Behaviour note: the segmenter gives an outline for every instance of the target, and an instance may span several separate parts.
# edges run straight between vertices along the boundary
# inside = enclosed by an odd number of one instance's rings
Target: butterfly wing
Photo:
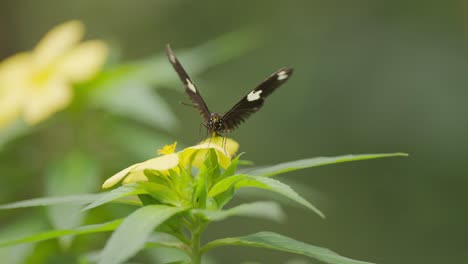
[[[238,103],[222,116],[221,120],[223,123],[226,131],[232,131],[242,123],[246,119],[252,114],[260,109],[264,102],[265,98],[289,79],[292,74],[292,68],[282,68],[273,74],[261,83],[253,90],[241,99]]]
[[[207,106],[198,90],[195,86],[193,82],[176,57],[173,52],[169,44],[168,44],[166,48],[166,53],[170,62],[184,84],[185,86],[185,90],[189,97],[201,114],[207,123],[210,117],[210,112]]]

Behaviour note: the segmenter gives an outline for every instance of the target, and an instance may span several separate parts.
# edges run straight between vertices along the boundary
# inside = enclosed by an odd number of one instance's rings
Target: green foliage
[[[187,165],[181,162],[178,167],[167,171],[144,170],[148,181],[125,184],[113,190],[97,196],[84,195],[59,198],[49,198],[35,199],[1,206],[0,209],[8,209],[32,206],[76,204],[89,203],[81,211],[86,211],[113,202],[119,202],[131,197],[141,201],[132,203],[138,208],[123,219],[95,225],[89,225],[76,228],[49,231],[30,236],[0,242],[3,247],[23,243],[36,242],[66,236],[114,231],[97,259],[100,264],[125,262],[142,250],[157,247],[177,249],[186,256],[178,259],[173,263],[200,263],[203,254],[220,246],[245,246],[265,248],[299,254],[328,263],[337,264],[363,264],[368,263],[343,257],[327,249],[310,245],[276,233],[264,232],[238,237],[221,238],[201,245],[201,235],[211,222],[220,221],[236,216],[250,217],[278,221],[283,221],[285,217],[278,203],[266,201],[241,204],[227,209],[222,209],[233,197],[238,189],[247,187],[264,189],[286,197],[314,211],[322,217],[325,217],[317,208],[303,198],[289,186],[277,180],[267,177],[294,170],[337,163],[394,156],[403,156],[399,153],[391,154],[345,156],[330,158],[309,159],[250,170],[250,174],[235,174],[240,155],[235,158],[224,171],[218,163],[218,155],[223,155],[211,148],[203,156],[203,164],[196,170],[191,162],[195,162],[197,153],[192,153]]]

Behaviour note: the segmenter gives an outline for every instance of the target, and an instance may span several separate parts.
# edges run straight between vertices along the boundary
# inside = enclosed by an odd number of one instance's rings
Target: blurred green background
[[[214,225],[208,231],[206,239],[246,234],[261,230],[271,230],[313,244],[329,248],[345,256],[377,263],[465,263],[468,258],[468,211],[463,204],[468,197],[466,167],[467,134],[468,62],[468,5],[466,1],[377,1],[365,0],[343,1],[214,1],[147,1],[110,1],[8,0],[0,2],[0,60],[22,50],[30,50],[49,29],[62,22],[72,19],[82,20],[87,26],[87,38],[99,38],[111,43],[114,56],[121,62],[143,59],[163,52],[166,43],[170,43],[177,54],[229,33],[241,30],[253,31],[244,42],[251,42],[251,48],[198,74],[182,59],[212,111],[225,111],[257,84],[280,67],[289,66],[295,69],[293,78],[270,97],[261,111],[254,115],[230,136],[239,141],[245,158],[261,165],[309,157],[362,153],[407,152],[411,157],[366,161],[313,169],[283,176],[327,215],[326,221],[300,208],[284,205],[290,219],[284,224],[237,218]],[[59,156],[61,152],[49,153],[49,139],[45,136],[30,136],[13,141],[0,154],[2,184],[0,202],[4,203],[46,195],[42,178],[44,156]],[[185,145],[194,144],[204,136],[199,133],[200,116],[192,108],[180,105],[178,101],[188,101],[179,82],[154,87],[175,114],[178,124],[155,132],[155,143],[149,147],[144,140],[141,146],[150,158],[160,146],[174,139]],[[224,263],[239,263],[248,259],[264,263],[283,263],[292,258],[299,263],[318,263],[286,254],[259,249],[223,248],[211,254]],[[105,162],[117,155],[110,167],[99,172],[102,179],[143,158],[132,155],[115,154],[118,150],[106,145],[96,136],[91,148],[100,149],[105,158],[97,159]],[[5,229],[28,211],[1,213],[0,223]],[[68,129],[54,131],[59,140],[68,141]],[[132,141],[138,147],[139,139],[130,134],[120,140]],[[177,78],[167,63],[163,65],[171,78]],[[153,126],[143,126],[146,132],[153,133]],[[107,125],[99,118],[97,127]],[[239,45],[236,40],[222,45]]]

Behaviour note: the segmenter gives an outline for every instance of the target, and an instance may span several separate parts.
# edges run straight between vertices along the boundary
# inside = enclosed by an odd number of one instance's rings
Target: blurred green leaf
[[[276,233],[268,232],[260,232],[253,234],[240,237],[226,238],[220,239],[210,242],[204,246],[202,250],[206,252],[206,251],[219,246],[242,246],[257,247],[283,251],[304,255],[330,264],[370,264],[372,263],[350,259],[339,255],[331,250],[310,245]]]
[[[169,106],[152,88],[138,81],[130,82],[129,80],[128,83],[118,85],[110,90],[96,90],[93,99],[93,103],[116,115],[124,116],[143,123],[161,128],[167,131],[176,127],[176,118]]]
[[[105,124],[105,132],[114,145],[123,149],[132,155],[136,157],[136,160],[145,160],[154,157],[157,151],[156,150],[167,144],[175,141],[167,135],[157,131],[153,128],[150,129],[139,126],[133,122],[130,122],[120,119]]]
[[[232,216],[244,216],[256,218],[261,218],[280,222],[284,220],[286,217],[279,204],[269,201],[261,201],[252,203],[242,204],[228,209],[222,210],[218,210],[196,209],[192,210],[193,213],[201,216],[210,221],[220,221]]]
[[[180,208],[161,205],[149,205],[138,209],[127,217],[117,230],[112,235],[106,244],[101,256],[99,263],[102,264],[114,264],[123,262],[130,258],[143,248],[145,243],[156,227],[158,226],[174,215],[185,210],[184,208]]]
[[[20,201],[2,205],[0,205],[0,209],[8,209],[25,208],[30,207],[45,206],[61,204],[78,204],[83,205],[94,201],[95,200],[100,198],[104,194],[82,194],[78,195],[73,195],[53,197],[48,197],[38,198]]]
[[[72,229],[58,230],[54,230],[41,233],[33,235],[18,239],[7,241],[0,241],[0,247],[2,247],[14,245],[24,243],[36,242],[60,237],[67,235],[77,235],[94,233],[101,232],[106,232],[114,230],[118,227],[123,220],[119,219],[120,220],[116,220],[100,224],[90,225],[80,227]]]
[[[46,173],[46,191],[48,195],[54,196],[70,194],[86,193],[97,190],[99,172],[98,165],[90,156],[78,151],[73,151],[51,164]],[[81,225],[85,215],[81,210],[81,205],[53,205],[47,208],[48,215],[54,229],[67,229]],[[72,237],[65,237],[60,239],[65,246],[69,245]]]
[[[2,150],[3,146],[8,142],[13,139],[21,135],[28,133],[31,128],[27,124],[20,120],[15,121],[15,122],[4,128],[0,129],[0,150]]]
[[[196,47],[183,50],[178,49],[177,45],[173,45],[178,58],[183,62],[184,66],[189,72],[191,76],[195,76],[214,66],[227,62],[255,48],[259,43],[259,35],[256,28],[245,28],[222,35]],[[134,73],[138,78],[146,81],[152,85],[157,85],[174,83],[178,85],[174,87],[181,87],[179,78],[171,66],[165,54],[161,51],[161,55],[156,56],[147,60],[143,60],[137,63],[136,71]],[[183,88],[179,90],[183,93]]]
[[[303,198],[287,185],[276,180],[269,178],[242,174],[240,175],[235,175],[224,179],[215,184],[209,191],[209,197],[214,197],[222,193],[227,190],[233,186],[237,189],[245,187],[249,187],[258,188],[269,190],[275,192],[291,199],[301,204],[315,212],[321,217],[324,218],[325,217],[322,212]]]
[[[275,165],[258,168],[253,168],[244,171],[251,175],[264,176],[268,177],[293,171],[308,168],[328,165],[347,162],[363,160],[382,158],[390,157],[403,156],[408,156],[408,154],[402,153],[392,153],[388,154],[370,154],[352,155],[348,155],[333,157],[319,157],[288,162],[283,163]]]

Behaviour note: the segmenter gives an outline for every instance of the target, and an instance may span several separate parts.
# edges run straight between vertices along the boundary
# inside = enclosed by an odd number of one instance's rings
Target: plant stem
[[[201,258],[203,253],[200,251],[201,247],[200,248],[201,240],[201,235],[205,227],[205,225],[200,219],[196,218],[195,218],[193,222],[193,227],[191,230],[191,247],[192,251],[191,262],[193,264],[200,264],[201,262]]]
[[[195,230],[192,234],[192,264],[200,264],[201,262],[200,242],[201,234],[200,230]]]

